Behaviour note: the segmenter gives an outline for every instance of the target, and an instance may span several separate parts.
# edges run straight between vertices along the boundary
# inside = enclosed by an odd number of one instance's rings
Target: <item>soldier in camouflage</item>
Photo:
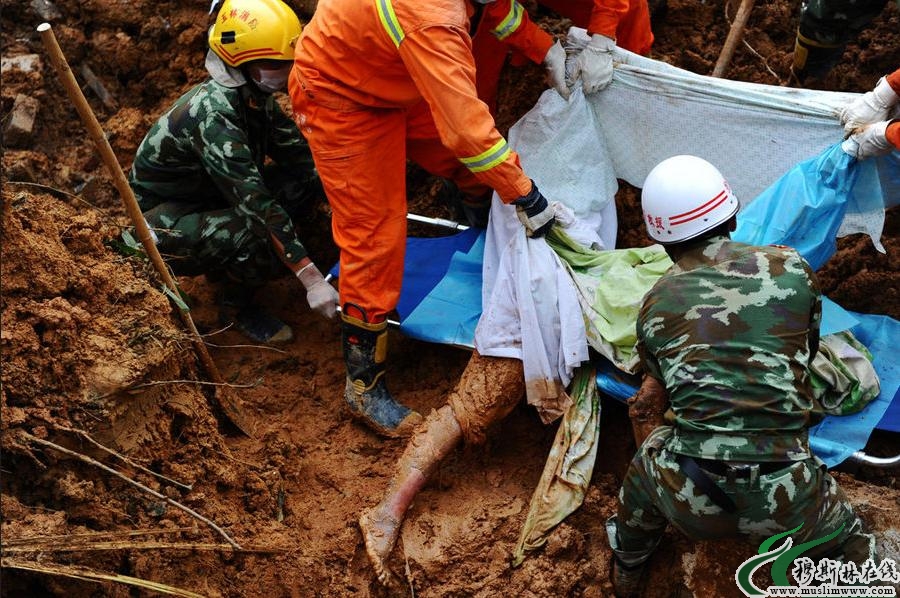
[[[800,12],[791,71],[801,84],[813,80],[822,80],[841,58],[848,43],[858,37],[883,10],[889,0],[801,0],[800,5]],[[899,7],[900,0],[896,0]]]
[[[744,535],[762,539],[803,525],[793,536],[796,543],[822,538],[841,528],[836,538],[815,548],[819,557],[846,558],[860,563],[874,555],[874,537],[863,532],[861,522],[823,463],[810,452],[807,431],[812,423],[812,393],[808,370],[818,346],[821,298],[815,275],[802,257],[793,249],[777,246],[753,246],[729,240],[739,204],[721,174],[709,163],[693,156],[677,156],[661,162],[647,177],[642,192],[642,204],[649,237],[663,244],[675,264],[646,295],[637,322],[638,347],[646,377],[663,386],[670,402],[664,425],[656,428],[642,443],[627,472],[620,492],[618,512],[606,524],[614,555],[613,582],[618,596],[639,595],[643,568],[669,523],[692,539],[710,539]]]
[[[210,31],[206,66],[211,78],[187,91],[151,128],[138,149],[130,174],[130,183],[147,220],[157,236],[158,247],[177,275],[201,275],[224,282],[223,307],[234,307],[237,327],[257,342],[283,342],[293,338],[289,327],[251,302],[255,291],[266,282],[291,270],[306,288],[309,306],[329,318],[336,314],[337,294],[309,258],[294,229],[294,222],[322,193],[309,148],[297,128],[276,103],[273,92],[284,90],[301,26],[295,13],[280,0],[225,0]]]

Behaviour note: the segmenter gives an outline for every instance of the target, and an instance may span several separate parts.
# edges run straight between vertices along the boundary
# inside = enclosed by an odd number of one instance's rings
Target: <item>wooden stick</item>
[[[215,523],[184,505],[136,481],[92,458],[72,450],[68,449],[50,441],[38,438],[24,431],[20,433],[32,443],[51,448],[108,472],[132,485],[177,508],[182,510],[206,524],[220,534],[233,548],[241,550],[241,546],[234,541],[230,536]]]
[[[4,555],[21,554],[27,554],[35,552],[84,552],[130,550],[167,550],[210,551],[227,551],[231,552],[235,549],[229,544],[179,542],[166,542],[148,541],[140,542],[108,541],[76,544],[54,543],[36,543],[4,547]],[[240,552],[250,554],[267,554],[286,553],[290,549],[276,548],[242,548]]]
[[[176,283],[153,241],[149,228],[138,205],[136,198],[98,121],[74,77],[49,23],[42,23],[37,29],[59,78],[80,116],[99,152],[123,201],[124,206],[148,257],[169,291],[177,296],[178,292]],[[252,431],[238,398],[226,386],[216,388],[215,397],[225,415],[241,432],[252,437]],[[195,349],[209,377],[216,383],[225,383],[198,331],[188,310],[178,307],[183,322],[190,332]]]
[[[157,478],[177,486],[187,491],[192,491],[194,486],[177,481],[155,472],[133,461],[127,457],[103,445],[95,440],[86,432],[82,430],[63,426],[56,427],[56,429],[72,433],[77,435],[83,438],[101,450],[121,460],[131,466]]]
[[[1,559],[0,564],[4,568],[23,570],[77,579],[87,581],[111,581],[154,591],[159,593],[187,598],[205,598],[203,595],[172,586],[135,577],[118,574],[112,574],[95,571],[81,566],[44,563],[33,561],[20,561],[12,559]]]
[[[754,0],[742,0],[734,20],[732,23],[727,37],[715,66],[711,74],[712,77],[722,78],[732,58],[737,46],[741,41],[744,31],[754,4]]]

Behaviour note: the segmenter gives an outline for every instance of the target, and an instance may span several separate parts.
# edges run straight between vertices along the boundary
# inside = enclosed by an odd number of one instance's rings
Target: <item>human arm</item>
[[[311,309],[330,319],[335,318],[339,297],[337,291],[323,276],[313,262],[306,258],[301,260],[300,267],[295,273],[298,279],[307,291],[307,301]]]
[[[227,98],[212,98],[207,114],[193,133],[193,144],[204,168],[224,201],[245,219],[247,227],[254,235],[271,240],[274,252],[287,268],[294,270],[299,262],[308,255],[295,233],[291,219],[265,184],[259,167],[263,156],[254,156],[247,130],[247,125],[239,115],[237,107],[229,104]]]
[[[484,5],[483,20],[484,25],[488,26],[495,37],[526,57],[533,62],[539,64],[543,62],[554,41],[553,37],[542,29],[530,19],[528,12],[520,3],[513,0],[497,0],[488,4]]]
[[[333,319],[336,314],[339,297],[337,290],[327,281],[309,257],[304,257],[296,263],[288,266],[307,291],[307,303],[312,310],[329,319]],[[276,248],[280,248],[280,241],[272,236],[272,243]]]
[[[570,77],[574,80],[581,79],[584,93],[594,93],[603,89],[611,82],[613,74],[613,53],[616,47],[617,30],[622,19],[629,11],[629,0],[594,0],[593,6],[587,27],[587,32],[591,39],[582,51],[571,58],[573,62]]]
[[[302,136],[295,122],[284,113],[277,103],[274,103],[270,121],[268,154],[279,165],[288,168],[299,179],[305,181],[317,178],[312,154],[307,142]]]
[[[873,89],[865,93],[846,106],[841,112],[840,119],[847,136],[857,133],[864,126],[877,123],[888,119],[891,113],[900,103],[900,68],[892,73],[881,78]]]
[[[629,11],[630,7],[629,0],[593,0],[593,5],[588,24],[586,28],[589,35],[599,34],[614,39],[617,37],[617,32],[619,24]]]
[[[627,400],[629,418],[631,422],[634,436],[637,446],[641,446],[643,442],[655,428],[665,424],[664,416],[669,404],[668,397],[664,385],[653,376],[645,374],[641,385],[636,393]]]
[[[548,84],[556,90],[563,98],[568,99],[570,93],[565,81],[565,68],[566,54],[561,44],[532,21],[526,9],[519,3],[514,0],[498,0],[484,6],[483,25],[489,27],[492,34],[511,48],[530,59],[534,63],[542,64],[546,67]]]
[[[405,66],[431,110],[441,141],[478,180],[496,190],[504,203],[512,203],[531,195],[534,185],[521,168],[518,155],[510,149],[507,142],[497,130],[486,105],[478,99],[475,84],[475,69],[467,34],[463,29],[451,26],[429,26],[407,32],[399,51]]]

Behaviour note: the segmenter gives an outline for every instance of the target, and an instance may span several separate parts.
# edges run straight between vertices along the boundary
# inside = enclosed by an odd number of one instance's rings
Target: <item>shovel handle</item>
[[[132,190],[101,126],[79,86],[60,47],[50,24],[45,22],[36,27],[59,78],[95,145],[122,199],[127,213],[135,229],[138,238],[165,286],[173,293],[178,293],[176,282],[160,254],[152,238],[151,233]],[[217,384],[224,384],[223,378],[211,357],[193,321],[188,310],[179,308],[182,320],[191,334],[192,341],[209,378]],[[250,428],[238,401],[223,385],[217,393],[226,416],[246,435],[251,436]]]

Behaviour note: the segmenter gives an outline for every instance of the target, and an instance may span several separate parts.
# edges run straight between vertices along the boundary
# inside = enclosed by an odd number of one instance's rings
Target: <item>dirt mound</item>
[[[337,325],[310,313],[294,280],[272,282],[260,299],[296,329],[296,340],[279,351],[253,347],[232,330],[221,331],[213,299],[218,288],[201,277],[179,279],[194,318],[227,382],[233,385],[256,428],[253,439],[238,435],[220,417],[205,379],[181,325],[149,265],[121,248],[118,235],[127,224],[117,195],[45,56],[33,26],[49,18],[79,81],[88,67],[114,100],[103,104],[94,89],[85,90],[124,168],[156,115],[205,74],[202,64],[208,18],[205,3],[100,0],[4,4],[3,58],[38,55],[37,67],[4,69],[0,96],[4,116],[22,93],[40,103],[32,137],[4,148],[2,202],[2,291],[0,309],[2,472],[3,596],[131,596],[141,592],[119,584],[84,581],[92,572],[153,580],[209,596],[384,596],[367,563],[355,518],[379,498],[404,441],[380,439],[348,418],[340,398],[344,375]],[[391,564],[416,596],[611,596],[604,522],[613,512],[620,479],[634,450],[623,406],[604,402],[598,465],[584,505],[552,533],[546,547],[513,570],[508,563],[555,432],[555,426],[543,426],[533,410],[521,406],[493,431],[484,447],[455,451],[414,503]],[[898,316],[897,209],[889,212],[882,255],[859,235],[839,241],[839,252],[819,274],[827,293],[849,309]],[[734,568],[758,547],[739,543],[692,544],[672,532],[654,559],[650,595],[735,596]],[[712,69],[736,6],[718,1],[670,0],[667,16],[656,25],[655,57],[704,74]],[[422,343],[391,332],[390,384],[402,401],[425,413],[442,405],[469,358],[464,350]],[[734,56],[731,78],[775,84],[785,82],[797,7],[785,0],[757,1],[743,48]],[[900,62],[899,12],[892,3],[820,87],[861,92]],[[881,531],[881,541],[896,551],[899,490],[894,477],[876,469],[838,476],[866,521]],[[533,104],[543,88],[541,66],[507,69],[501,86],[499,125],[505,130]],[[625,185],[619,195],[620,245],[645,245],[635,190]],[[449,216],[432,202],[438,187],[418,170],[410,170],[414,206],[434,216]],[[336,255],[321,220],[309,246],[318,262],[329,263]],[[875,434],[866,451],[891,456],[900,449],[896,435]],[[569,23],[535,9],[544,25],[561,33]],[[229,539],[248,551],[232,552]]]

